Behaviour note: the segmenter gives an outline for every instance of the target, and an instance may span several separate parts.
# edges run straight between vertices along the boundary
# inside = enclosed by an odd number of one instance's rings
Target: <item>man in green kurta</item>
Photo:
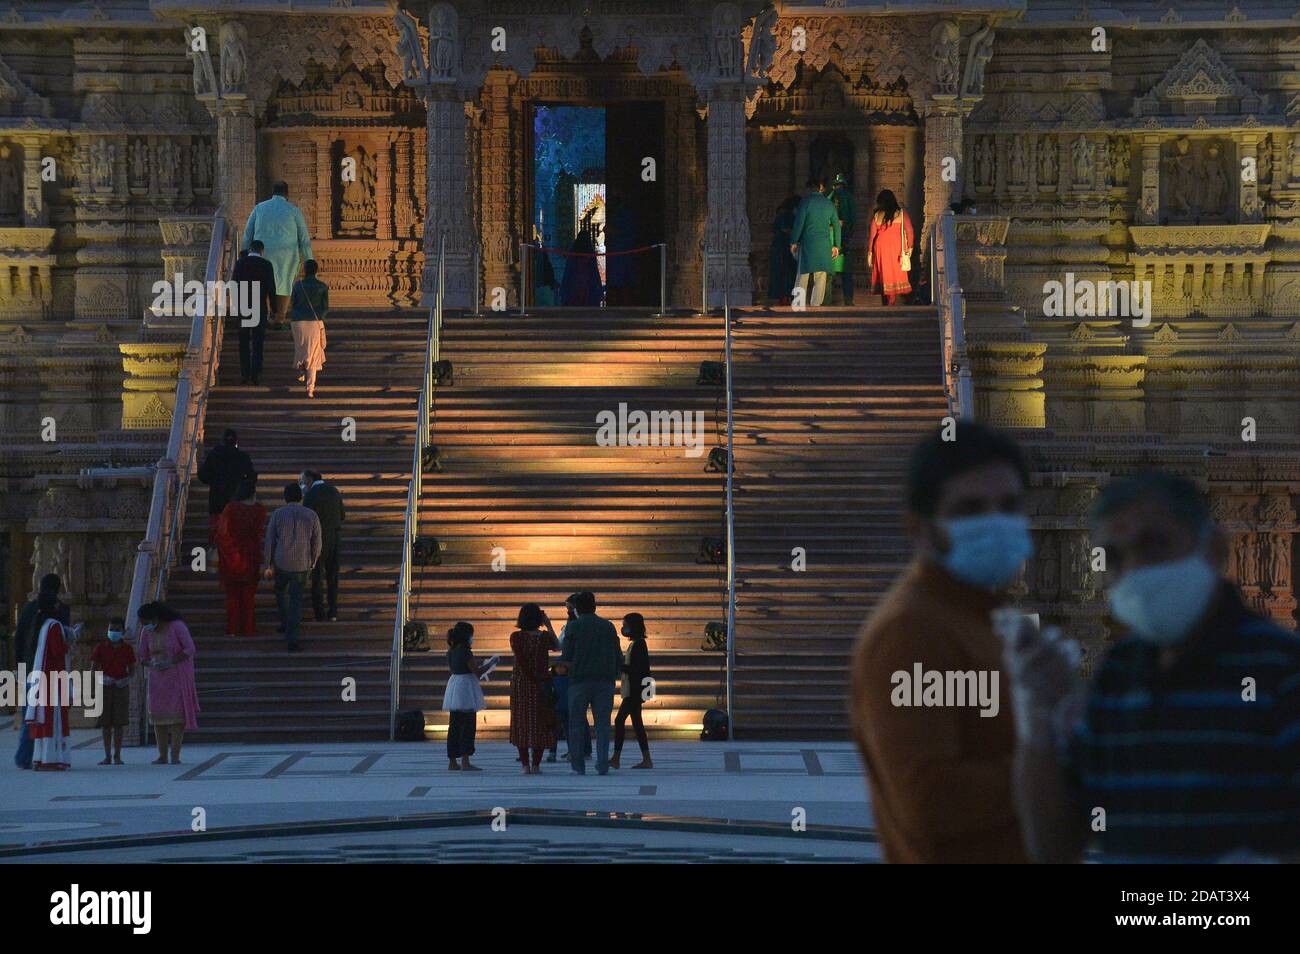
[[[798,207],[791,235],[791,253],[798,258],[798,284],[806,305],[820,306],[824,300],[828,273],[832,266],[832,261],[839,253],[841,237],[840,220],[834,205],[824,193],[825,181],[821,176],[814,176],[808,182],[808,194]],[[813,286],[810,298],[808,292],[810,273]]]
[[[287,200],[288,185],[281,181],[274,185],[272,198],[257,204],[248,218],[240,247],[246,250],[254,239],[262,241],[265,248],[262,256],[271,262],[275,275],[275,322],[282,323],[287,319],[291,291],[302,262],[313,258],[307,227],[301,210]]]
[[[847,186],[844,174],[839,172],[835,177],[830,198],[837,211],[840,220],[842,253],[835,258],[832,270],[832,286],[837,273],[840,277],[844,305],[850,306],[854,305],[854,288],[850,256],[847,250],[856,219],[856,210],[853,197]]]

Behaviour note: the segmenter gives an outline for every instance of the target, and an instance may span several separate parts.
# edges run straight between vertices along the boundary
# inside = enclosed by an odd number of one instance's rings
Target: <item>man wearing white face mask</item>
[[[1294,854],[1300,847],[1300,639],[1250,611],[1220,571],[1227,550],[1194,483],[1155,472],[1117,481],[1104,488],[1093,509],[1094,541],[1105,549],[1111,617],[1128,633],[1111,647],[1087,690],[1075,692],[1059,659],[1061,645],[1029,638],[1019,649],[1026,660],[1015,687],[1018,698],[1032,701],[1039,725],[1030,728],[1017,755],[1017,785],[1026,839],[1037,861],[1077,860],[1089,836],[1107,861],[1210,861],[1245,852],[1273,856]]]
[[[855,654],[851,708],[855,737],[867,770],[874,820],[887,862],[1025,862],[1011,788],[1015,736],[1007,684],[1000,678],[1002,645],[989,618],[1033,550],[1024,505],[1029,474],[1018,446],[1005,434],[972,422],[959,422],[951,434],[940,428],[915,448],[909,468],[907,522],[917,556],[867,620]],[[954,686],[958,677],[984,678],[985,698],[925,698],[899,688],[916,674],[932,674]]]

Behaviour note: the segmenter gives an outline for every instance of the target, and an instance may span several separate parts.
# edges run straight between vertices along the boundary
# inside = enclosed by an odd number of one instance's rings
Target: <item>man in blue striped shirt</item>
[[[1165,474],[1144,474],[1110,483],[1093,508],[1094,544],[1104,548],[1111,615],[1128,633],[1110,648],[1086,693],[1071,692],[1061,645],[1023,634],[1012,664],[1023,722],[1017,760],[1017,793],[1031,856],[1046,861],[1076,860],[1088,839],[1107,861],[1205,861],[1244,856],[1288,857],[1300,850],[1300,638],[1250,611],[1221,570],[1227,550],[1194,483]]]

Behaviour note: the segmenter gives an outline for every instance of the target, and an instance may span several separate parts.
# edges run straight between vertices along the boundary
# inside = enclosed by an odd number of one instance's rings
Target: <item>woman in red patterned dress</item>
[[[514,661],[511,681],[511,707],[510,742],[517,747],[524,774],[541,774],[540,765],[544,751],[556,745],[555,711],[550,679],[548,653],[559,648],[557,637],[545,612],[537,604],[525,604],[520,610],[516,624],[518,628],[509,638]]]
[[[871,221],[868,243],[868,266],[871,272],[872,288],[881,291],[884,305],[898,305],[900,297],[910,294],[912,290],[908,273],[911,269],[911,255],[914,238],[912,224],[891,190],[885,189],[878,194],[876,205]]]

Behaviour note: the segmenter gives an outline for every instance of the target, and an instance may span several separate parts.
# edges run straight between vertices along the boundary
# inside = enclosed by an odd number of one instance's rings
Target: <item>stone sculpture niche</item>
[[[376,190],[378,165],[376,153],[360,143],[347,147],[341,142],[336,145],[337,154],[334,165],[339,179],[338,186],[334,191],[335,200],[334,213],[337,236],[351,238],[363,237],[372,238],[376,236],[377,218]],[[346,175],[344,159],[353,160],[346,167]]]
[[[1234,205],[1229,175],[1230,145],[1218,139],[1192,139],[1183,135],[1163,149],[1162,176],[1162,221],[1166,224],[1220,224],[1234,222]]]

